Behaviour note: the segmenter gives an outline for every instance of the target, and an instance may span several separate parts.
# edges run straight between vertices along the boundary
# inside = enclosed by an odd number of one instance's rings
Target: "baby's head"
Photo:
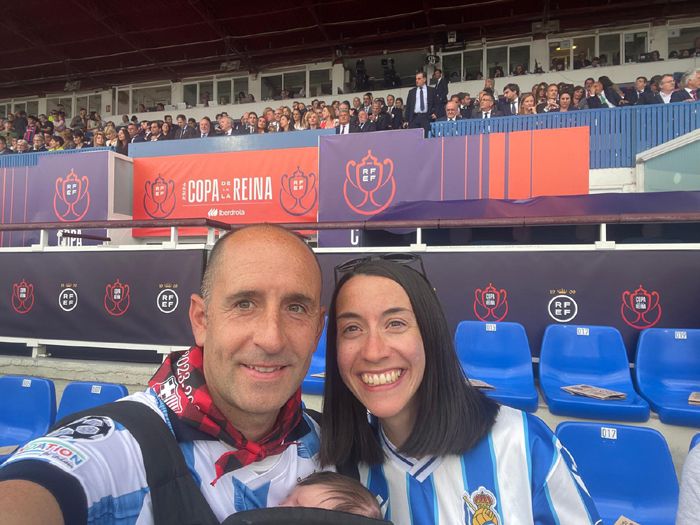
[[[375,519],[382,519],[381,512],[377,501],[373,495],[356,480],[333,472],[316,472],[301,481],[292,492],[280,505],[291,507],[312,507],[345,512],[356,514]]]

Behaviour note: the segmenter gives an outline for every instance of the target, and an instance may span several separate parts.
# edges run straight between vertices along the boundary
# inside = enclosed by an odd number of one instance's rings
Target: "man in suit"
[[[343,135],[347,134],[360,132],[360,129],[355,125],[350,123],[350,115],[348,109],[341,109],[338,114],[339,125],[335,127],[336,133]]]
[[[358,122],[357,126],[360,132],[371,132],[376,131],[376,127],[374,123],[369,121],[367,112],[362,108],[358,113]]]
[[[178,128],[175,133],[175,139],[186,139],[193,138],[196,136],[193,129],[188,125],[186,115],[180,114],[176,117]]]
[[[610,108],[615,107],[615,103],[611,99],[610,94],[604,88],[602,82],[596,81],[593,85],[593,89],[594,95],[587,98],[588,109]]]
[[[207,117],[203,117],[199,123],[199,138],[208,138],[214,136],[211,131],[211,120]]]
[[[403,122],[403,111],[395,106],[395,99],[394,95],[390,94],[386,97],[387,105],[386,110],[387,114],[390,118],[391,129],[401,129]]]
[[[634,90],[630,93],[627,99],[631,105],[637,104],[641,104],[641,100],[645,93],[649,90],[648,85],[648,79],[643,76],[636,77]]]
[[[460,101],[460,106],[459,104],[460,114],[463,119],[471,118],[474,108],[474,102],[471,97],[469,93],[459,93]]]
[[[222,116],[219,121],[220,128],[221,132],[220,131],[220,136],[230,136],[234,135],[233,124],[231,117],[227,116]]]
[[[384,110],[383,106],[380,100],[374,99],[372,106],[372,112],[368,117],[370,122],[374,123],[376,131],[381,131],[391,129],[391,120],[387,113]]]
[[[508,83],[503,90],[503,100],[499,100],[497,104],[497,109],[505,116],[517,115],[519,110],[519,103],[520,89],[518,85],[513,83]]]
[[[433,74],[433,81],[436,94],[436,115],[439,117],[444,116],[444,109],[448,99],[448,86],[449,82],[447,78],[443,77],[442,70],[438,68],[436,68]]]
[[[503,116],[503,113],[498,110],[494,108],[494,99],[493,95],[487,92],[483,92],[480,98],[480,102],[479,111],[475,113],[473,118],[482,119],[486,119]]]
[[[363,97],[363,105],[362,107],[368,115],[371,113],[372,107],[373,98],[372,93],[368,92]]]
[[[453,122],[458,120],[462,120],[462,117],[460,113],[458,104],[454,101],[450,100],[446,105],[445,110],[446,116],[441,117],[436,120],[439,121],[444,121]]]
[[[681,89],[680,89],[672,93],[670,101],[673,102],[693,101],[697,100],[698,76],[698,71],[691,71],[686,73],[681,77],[680,84]]]
[[[415,79],[416,86],[409,91],[406,104],[406,119],[410,128],[423,128],[426,138],[429,132],[431,119],[435,119],[436,99],[436,93],[434,88],[426,85],[426,77],[425,72],[421,71],[416,74]]]

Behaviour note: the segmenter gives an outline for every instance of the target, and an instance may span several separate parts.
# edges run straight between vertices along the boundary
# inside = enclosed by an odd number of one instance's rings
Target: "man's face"
[[[128,132],[131,138],[132,137],[133,138],[137,133],[137,129],[136,125],[132,123],[127,126]]]
[[[250,113],[248,117],[248,125],[251,126],[255,127],[257,124],[257,115],[254,113]]]
[[[493,106],[493,99],[489,94],[485,93],[481,96],[480,103],[480,108],[482,112],[486,112],[491,111],[491,110]]]
[[[490,79],[485,79],[484,86],[485,89],[489,88],[493,90],[495,86],[495,84],[494,80],[489,78]]]
[[[361,110],[358,114],[358,119],[359,123],[363,124],[367,121],[368,117],[367,113],[363,110]]]
[[[517,98],[517,94],[516,92],[509,89],[510,88],[505,88],[503,93],[505,97],[508,101],[513,102]]]
[[[389,106],[393,106],[394,104],[395,99],[394,98],[392,95],[388,95],[386,99],[387,105]]]
[[[0,140],[0,151],[4,151],[5,150],[7,146],[5,141],[4,140]]]
[[[17,145],[18,146],[16,146],[19,151],[26,151],[29,149],[28,144],[28,142],[24,140],[18,140]]]
[[[265,117],[268,123],[274,121],[274,111],[270,109],[265,112]]]
[[[88,112],[84,109],[81,109],[79,112],[79,113],[82,118],[86,117],[87,113]]]
[[[646,86],[646,82],[645,79],[641,78],[637,78],[635,82],[635,87],[638,92],[643,92]]]
[[[339,123],[340,125],[344,125],[348,124],[350,119],[349,114],[347,111],[341,111],[338,116]]]
[[[700,84],[700,77],[697,72],[696,73],[689,77],[688,79],[687,88],[692,89],[697,89],[699,84]]]
[[[179,117],[177,119],[177,123],[179,127],[184,129],[187,123],[185,118]]]
[[[435,70],[433,74],[433,79],[438,80],[441,78],[442,74],[440,70]]]
[[[415,77],[415,81],[416,87],[422,87],[425,85],[426,81],[425,77],[423,73],[417,73]]]
[[[211,292],[206,303],[197,294],[191,297],[190,316],[196,344],[204,348],[204,370],[208,388],[216,405],[233,425],[242,429],[249,427],[255,419],[273,422],[279,410],[299,387],[308,369],[312,355],[323,328],[323,310],[320,305],[321,279],[317,264],[308,250],[297,240],[283,233],[261,228],[242,231],[224,247],[211,283]]]
[[[381,103],[378,101],[374,101],[372,104],[372,113],[375,115],[379,115],[381,112]]]
[[[456,117],[459,111],[458,106],[456,103],[451,101],[447,103],[446,108],[446,113],[447,117],[451,119]]]
[[[599,95],[603,92],[603,87],[601,83],[599,82],[594,82],[593,85],[594,94]]]
[[[361,104],[359,97],[354,97],[353,100],[353,106],[354,108],[358,108]]]
[[[206,133],[206,134],[210,133],[210,124],[208,120],[204,119],[202,119],[199,124],[201,134],[202,133]]]
[[[229,118],[227,117],[221,117],[219,125],[220,125],[220,129],[225,132],[231,129],[231,123]]]
[[[33,138],[33,143],[34,149],[41,149],[44,145],[44,140],[42,136],[40,135],[35,135]]]
[[[156,135],[161,132],[160,131],[158,124],[155,122],[154,121],[151,125],[150,129],[152,134],[156,134]]]
[[[584,84],[586,91],[590,91],[594,81],[590,79],[587,79]]]
[[[350,110],[349,104],[345,103],[341,103],[339,107],[339,110],[343,110],[348,111]]]
[[[551,100],[555,100],[556,99],[558,94],[558,90],[557,86],[553,85],[549,86],[548,87],[546,93],[546,97]]]
[[[282,115],[282,111],[279,109],[278,109],[274,111],[274,118],[278,123]]]
[[[364,95],[363,98],[363,102],[365,106],[370,106],[372,102],[372,100],[368,95]]]

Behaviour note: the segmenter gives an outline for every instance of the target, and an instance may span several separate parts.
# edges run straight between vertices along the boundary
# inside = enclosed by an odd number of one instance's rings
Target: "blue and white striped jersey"
[[[5,463],[0,471],[0,479],[30,479],[41,484],[50,490],[58,469],[76,479],[84,492],[87,503],[87,524],[115,525],[148,524],[153,522],[151,502],[140,448],[137,442],[123,426],[106,417],[99,416],[81,419],[25,445]],[[223,520],[230,515],[240,511],[278,505],[296,485],[298,481],[318,469],[319,431],[317,424],[308,416],[304,416],[307,432],[294,438],[294,442],[282,453],[225,474],[212,487],[211,483],[216,477],[214,463],[225,452],[233,450],[229,445],[175,421],[169,421],[164,403],[150,390],[129,396],[125,399],[142,402],[161,415],[176,435],[188,467],[217,518]],[[34,471],[31,478],[22,477],[22,468]],[[41,469],[37,478],[37,465]]]
[[[589,525],[601,523],[591,497],[578,474],[572,458],[545,424],[535,416],[503,406],[491,431],[478,445],[464,455],[434,456],[417,459],[402,456],[380,430],[380,434],[387,459],[382,465],[360,466],[361,482],[378,497],[387,518],[400,525]]]

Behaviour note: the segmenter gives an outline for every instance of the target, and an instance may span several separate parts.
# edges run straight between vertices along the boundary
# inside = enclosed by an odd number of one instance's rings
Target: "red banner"
[[[245,151],[142,158],[134,158],[134,193],[133,214],[134,220],[176,218],[209,218],[228,223],[291,222],[316,222],[318,207],[318,147],[305,147],[274,150]],[[134,229],[134,236],[163,236],[169,233],[164,229]],[[180,230],[180,234],[201,235],[204,229],[186,228]]]

